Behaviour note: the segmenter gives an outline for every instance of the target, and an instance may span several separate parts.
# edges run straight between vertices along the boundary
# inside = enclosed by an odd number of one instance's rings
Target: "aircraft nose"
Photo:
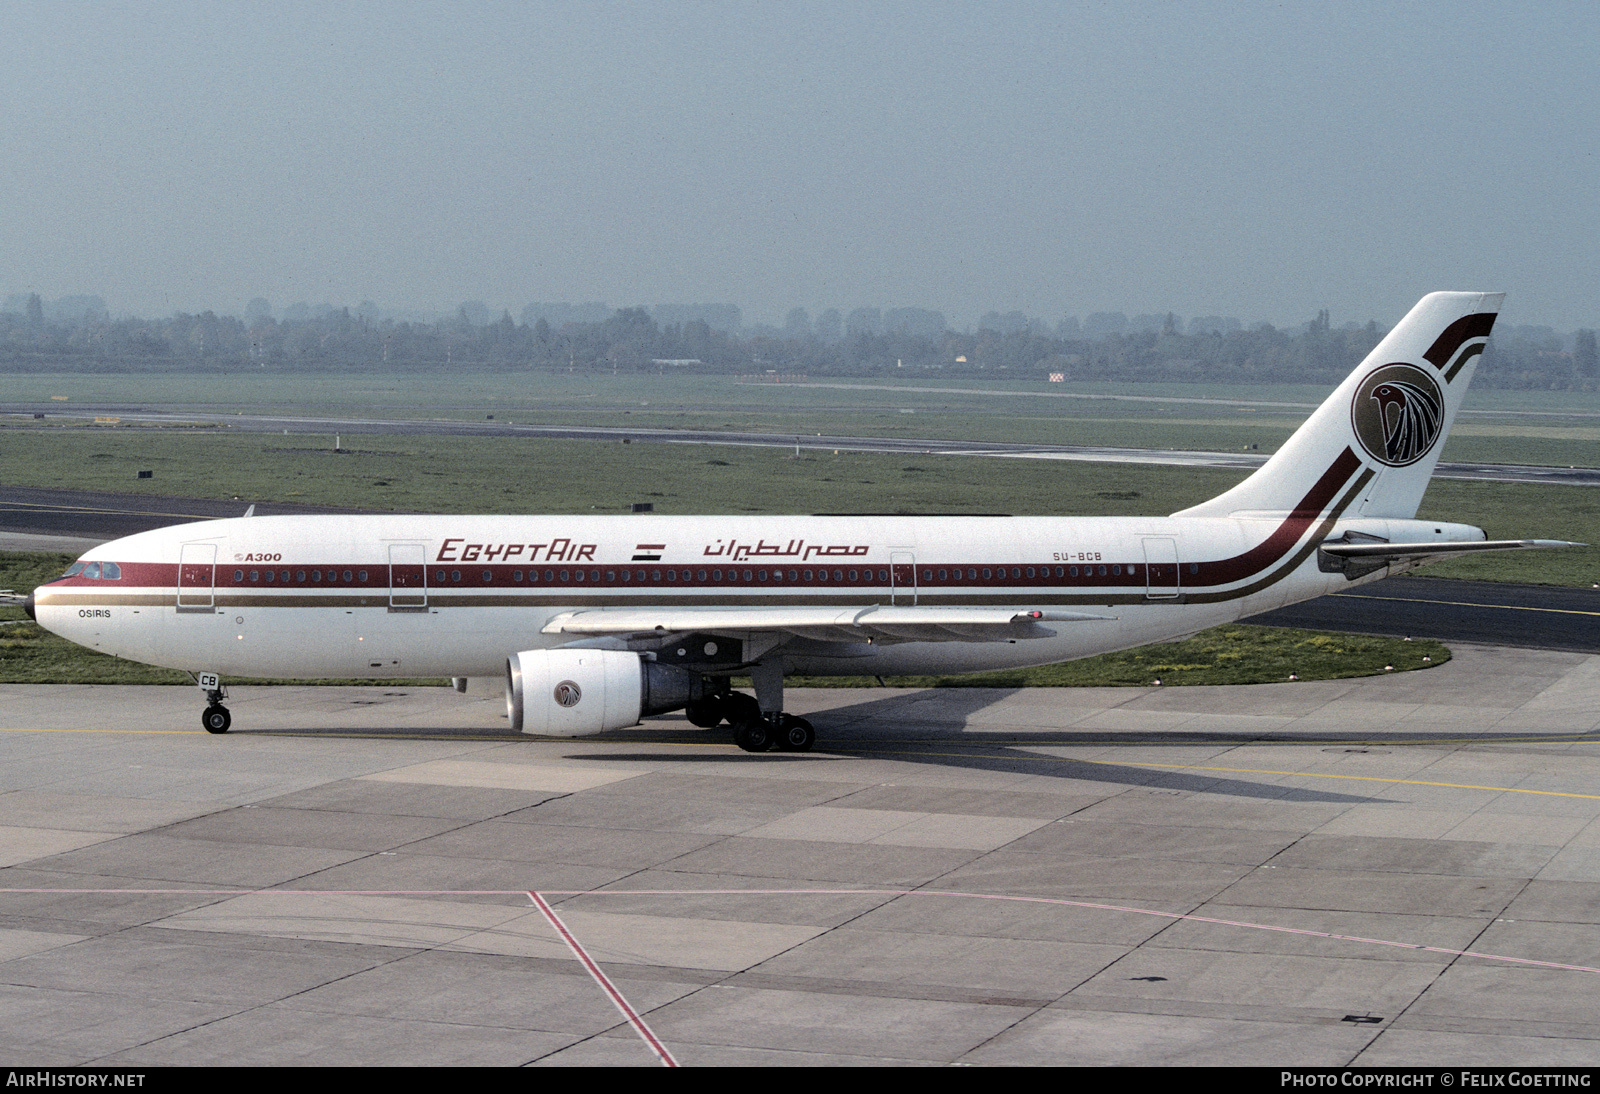
[[[31,591],[24,601],[23,608],[28,617],[36,621],[35,604],[35,599],[34,595]]]

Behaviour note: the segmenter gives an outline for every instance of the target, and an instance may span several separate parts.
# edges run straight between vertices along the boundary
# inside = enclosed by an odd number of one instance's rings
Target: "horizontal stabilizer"
[[[1513,540],[1442,541],[1411,543],[1324,543],[1320,548],[1322,552],[1336,557],[1367,559],[1404,558],[1458,554],[1489,551],[1583,547],[1587,544],[1566,541],[1525,539]]]
[[[1040,624],[1115,620],[1114,616],[1054,610],[1017,610],[1013,608],[982,608],[895,606],[844,607],[758,607],[696,610],[667,608],[575,611],[556,616],[543,629],[543,633],[590,636],[646,636],[698,632],[773,632],[824,641],[846,642],[879,641],[1003,641],[1016,638],[1045,638],[1056,633]]]

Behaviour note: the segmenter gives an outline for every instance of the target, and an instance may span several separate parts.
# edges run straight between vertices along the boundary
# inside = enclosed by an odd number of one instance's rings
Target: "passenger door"
[[[217,547],[216,543],[188,543],[181,546],[176,607],[178,612],[201,612],[210,613],[214,611],[215,566]]]
[[[389,601],[388,608],[390,612],[426,612],[428,608],[426,577],[426,558],[424,544],[390,544],[389,549]]]
[[[1144,537],[1143,542],[1147,580],[1147,599],[1167,599],[1179,597],[1180,592],[1179,562],[1175,539],[1171,537]]]

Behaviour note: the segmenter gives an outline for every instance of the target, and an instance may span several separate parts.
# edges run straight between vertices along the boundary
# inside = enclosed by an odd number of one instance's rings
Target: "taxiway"
[[[0,686],[0,1050],[26,1064],[657,1064],[658,1058],[528,894],[537,893],[665,1051],[682,1064],[898,1063],[1139,1064],[1592,1064],[1600,1042],[1600,656],[1458,645],[1454,661],[1429,671],[1358,680],[1223,688],[791,691],[823,737],[816,753],[749,755],[675,717],[583,741],[518,738],[503,732],[498,695],[402,687],[237,689],[234,734],[211,738],[197,730],[198,697],[187,688]]]

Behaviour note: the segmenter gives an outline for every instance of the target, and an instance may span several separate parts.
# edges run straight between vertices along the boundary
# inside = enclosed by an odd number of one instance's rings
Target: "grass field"
[[[1029,442],[1236,451],[1253,445],[1265,454],[1276,449],[1329,390],[1309,385],[1049,384],[1036,381],[938,380],[907,384],[822,381],[830,386],[735,381],[727,376],[590,375],[481,373],[406,376],[246,374],[236,376],[84,374],[0,376],[7,401],[37,403],[64,395],[60,418],[45,419],[42,429],[70,422],[75,403],[291,412],[299,416],[361,415],[366,417],[484,419],[542,424],[598,425]],[[1569,393],[1473,391],[1467,408],[1497,415],[1463,417],[1446,445],[1446,460],[1593,466],[1600,457],[1600,397]],[[1133,402],[1058,397],[1066,394],[1135,397]],[[40,427],[29,416],[4,420],[13,427]]]

